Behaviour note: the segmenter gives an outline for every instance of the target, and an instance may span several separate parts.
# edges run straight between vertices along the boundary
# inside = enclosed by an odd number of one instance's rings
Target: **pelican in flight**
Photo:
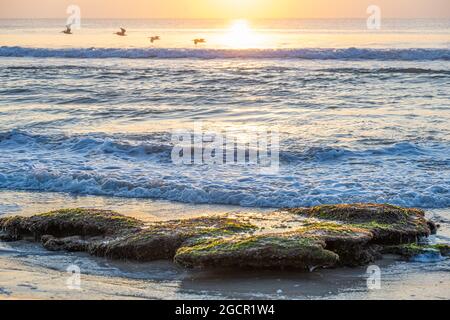
[[[115,34],[119,36],[126,36],[126,29],[125,29],[121,27],[120,30],[122,31],[114,33]]]
[[[206,40],[202,38],[200,38],[192,40],[194,43],[196,45],[200,43],[206,43]]]
[[[151,43],[154,43],[154,41],[160,40],[160,36],[151,36],[153,37],[149,37]]]
[[[61,33],[68,34],[72,34],[71,27],[71,25],[66,25],[66,30],[62,31],[61,32]]]

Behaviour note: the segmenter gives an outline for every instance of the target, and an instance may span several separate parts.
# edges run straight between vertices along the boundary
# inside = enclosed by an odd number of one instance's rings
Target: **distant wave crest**
[[[51,58],[82,58],[86,59],[93,58],[115,58],[138,59],[149,59],[153,58],[160,59],[194,58],[201,59],[229,59],[236,58],[259,59],[294,59],[317,60],[386,60],[409,61],[430,61],[439,60],[450,61],[450,49],[424,49],[420,48],[402,49],[380,49],[358,48],[349,48],[337,49],[329,48],[279,49],[170,49],[144,48],[140,49],[136,48],[125,49],[111,48],[74,48],[56,49],[1,46],[0,49],[0,57],[28,57]]]
[[[9,150],[25,148],[30,151],[35,149],[59,152],[65,151],[74,153],[74,155],[93,154],[103,154],[107,156],[113,156],[124,155],[132,157],[138,157],[159,155],[161,161],[171,161],[170,156],[173,146],[170,140],[170,132],[163,132],[152,134],[126,136],[122,135],[90,134],[75,135],[71,136],[60,134],[55,135],[49,134],[35,134],[19,130],[0,132],[0,150],[5,148]],[[317,146],[301,149],[291,150],[292,146],[282,144],[279,156],[282,163],[289,164],[304,162],[322,162],[337,161],[349,159],[390,156],[406,156],[411,157],[424,155],[432,152],[433,148],[427,149],[415,143],[403,141],[385,146],[353,150],[349,148],[325,146]],[[439,145],[440,149],[446,145]]]

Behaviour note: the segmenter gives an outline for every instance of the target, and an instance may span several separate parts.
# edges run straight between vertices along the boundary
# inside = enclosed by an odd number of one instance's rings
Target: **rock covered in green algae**
[[[108,210],[82,209],[64,209],[28,217],[10,217],[0,219],[0,228],[8,235],[12,238],[17,240],[26,237],[32,237],[39,240],[44,235],[51,235],[55,237],[84,236],[111,236],[134,231],[142,228],[143,222],[136,219],[124,216]]]
[[[387,253],[399,255],[407,259],[410,259],[414,257],[419,255],[426,254],[432,251],[437,252],[443,256],[450,256],[450,245],[446,244],[423,244],[412,243],[408,244],[392,246],[388,246],[383,249],[383,253]]]
[[[370,231],[373,236],[371,242],[384,245],[416,242],[421,237],[427,237],[436,230],[434,224],[426,219],[424,211],[417,209],[411,209],[385,204],[343,204],[341,205],[325,205],[308,208],[304,208],[290,209],[290,212],[304,216],[318,219],[338,222]]]
[[[0,225],[5,240],[16,240],[27,238],[41,241],[44,247],[50,250],[84,251],[94,255],[119,259],[128,259],[138,261],[149,261],[161,259],[172,259],[178,249],[188,240],[203,237],[215,237],[234,234],[242,232],[251,233],[255,227],[247,223],[224,217],[205,217],[183,220],[176,220],[146,225],[141,221],[121,215],[112,211],[85,209],[65,209],[37,215],[30,217],[13,217],[0,219]]]
[[[185,267],[240,267],[263,268],[290,268],[305,269],[313,267],[346,266],[366,265],[379,257],[379,252],[393,245],[416,243],[418,237],[427,236],[435,230],[434,224],[425,219],[423,211],[414,209],[406,209],[388,205],[362,204],[352,204],[293,209],[273,212],[266,216],[272,221],[286,221],[285,227],[281,228],[275,223],[268,223],[276,227],[270,233],[260,216],[253,217],[249,214],[245,217],[213,216],[182,220],[160,222],[147,225],[140,221],[111,211],[86,209],[71,209],[54,211],[30,217],[20,217],[0,218],[1,239],[8,240],[30,239],[39,241],[49,250],[83,251],[98,256],[139,261],[149,261],[163,259],[170,259]]]
[[[366,244],[373,239],[373,234],[366,229],[361,228],[329,221],[315,221],[311,222],[307,222],[297,229],[296,232],[306,237],[313,237],[321,239],[327,243],[327,246],[340,245],[345,245],[349,247]]]
[[[53,251],[61,251],[63,250],[71,252],[88,252],[89,248],[92,244],[96,243],[94,238],[84,239],[80,236],[76,236],[60,238],[56,238],[50,235],[45,235],[41,237],[41,242],[44,247],[48,250]]]
[[[175,262],[180,265],[187,267],[240,267],[263,268],[289,268],[306,269],[318,266],[331,266],[335,265],[339,258],[337,254],[325,249],[325,243],[321,240],[309,237],[303,237],[297,234],[294,233],[290,234],[272,234],[252,236],[242,236],[214,239],[203,239],[190,245],[182,247],[178,250],[175,256]]]
[[[295,232],[305,237],[310,237],[320,239],[325,242],[326,248],[338,254],[339,258],[338,265],[353,266],[365,265],[380,257],[378,246],[371,243],[373,235],[369,230],[361,228],[329,221],[316,221],[312,222],[307,222],[298,229]]]
[[[215,237],[230,235],[244,232],[248,233],[253,231],[255,227],[247,223],[240,222],[234,219],[222,217],[203,217],[186,220],[178,220],[163,222],[151,225],[137,233],[133,233],[121,238],[97,246],[92,249],[93,254],[114,258],[125,259],[130,259],[140,261],[148,261],[160,259],[173,259],[178,249],[188,241],[196,238]]]

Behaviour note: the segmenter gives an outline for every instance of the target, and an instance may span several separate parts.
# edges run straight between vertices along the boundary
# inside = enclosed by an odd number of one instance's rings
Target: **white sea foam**
[[[252,167],[228,166],[175,166],[170,159],[170,144],[147,140],[134,136],[134,140],[127,140],[125,136],[85,135],[72,136],[35,134],[15,130],[0,134],[0,149],[4,155],[1,162],[0,179],[0,188],[9,189],[62,192],[81,194],[164,199],[192,203],[228,204],[257,207],[286,207],[314,205],[324,203],[357,202],[387,202],[400,205],[422,207],[450,207],[450,184],[445,172],[431,184],[427,179],[405,174],[416,161],[424,161],[429,154],[445,158],[450,149],[449,145],[416,144],[404,142],[375,149],[355,150],[320,147],[294,152],[286,144],[281,151],[281,173],[276,176],[264,176]],[[368,175],[367,167],[380,166]]]

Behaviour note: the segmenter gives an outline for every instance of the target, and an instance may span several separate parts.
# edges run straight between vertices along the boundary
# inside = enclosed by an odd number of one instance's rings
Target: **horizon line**
[[[203,21],[212,20],[278,20],[346,20],[350,19],[359,20],[366,20],[368,17],[338,17],[334,18],[330,17],[301,17],[279,18],[246,18],[242,17],[226,18],[179,18],[181,17],[174,18],[160,17],[162,18],[148,17],[132,17],[134,18],[114,17],[105,18],[103,17],[86,17],[85,20],[205,20]],[[12,18],[0,17],[0,20],[50,20],[67,19],[67,15],[63,17],[16,17]],[[399,20],[447,20],[450,18],[442,17],[413,17],[409,18],[403,17],[389,17],[389,16],[382,19]]]

